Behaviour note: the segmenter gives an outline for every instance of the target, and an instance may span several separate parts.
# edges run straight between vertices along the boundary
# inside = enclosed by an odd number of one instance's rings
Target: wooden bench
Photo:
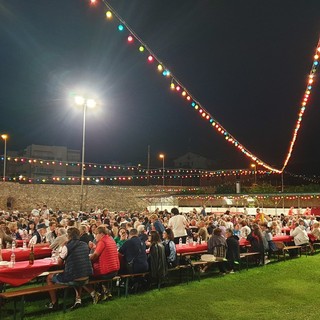
[[[241,263],[242,259],[245,259],[246,261],[246,268],[248,271],[249,263],[249,258],[256,257],[260,256],[262,254],[258,252],[246,252],[244,253],[240,253],[240,270],[242,269],[242,265]]]
[[[99,283],[111,282],[116,281],[121,279],[121,276],[116,276],[110,279],[95,279],[89,280],[89,277],[80,278],[73,282],[70,282],[70,284],[64,284],[44,285],[38,286],[7,291],[0,293],[0,320],[2,311],[1,306],[3,300],[8,300],[13,299],[14,309],[13,319],[17,319],[18,312],[20,314],[20,319],[23,319],[24,315],[24,307],[25,297],[27,296],[44,293],[47,293],[52,290],[64,290],[63,305],[63,312],[66,313],[66,301],[68,289],[79,286],[91,285],[95,285]],[[46,276],[51,273],[54,274],[62,272],[62,270],[58,272],[54,271],[41,274],[42,277]],[[20,307],[17,305],[20,301]]]
[[[125,296],[127,299],[129,292],[129,283],[130,279],[135,278],[144,277],[150,274],[148,273],[150,272],[145,272],[145,273],[127,274],[125,274],[119,275],[120,280],[124,280],[125,282]]]
[[[278,260],[280,260],[280,255],[282,255],[285,262],[286,258],[286,253],[289,253],[290,256],[290,250],[297,250],[299,254],[299,255],[301,258],[302,248],[301,246],[294,245],[290,246],[286,246],[284,243],[284,242],[275,241],[274,243],[275,243],[277,250],[275,253],[277,253],[278,257]],[[307,249],[306,251],[306,256],[307,254]]]
[[[8,291],[0,293],[0,319],[2,314],[2,310],[1,306],[2,304],[2,300],[6,300],[13,299],[14,306],[14,310],[13,319],[17,319],[18,309],[20,314],[20,319],[24,319],[24,307],[25,297],[28,296],[36,294],[47,293],[52,290],[66,289],[69,286],[60,284],[56,284],[54,285],[46,285],[28,288],[25,288],[12,291]],[[65,296],[64,299],[64,304],[63,308],[64,312],[66,310],[65,303]],[[20,300],[20,308],[18,308],[18,303]]]

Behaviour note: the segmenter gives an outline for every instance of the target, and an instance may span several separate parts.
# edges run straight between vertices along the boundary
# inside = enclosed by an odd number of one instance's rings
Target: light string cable
[[[101,0],[105,5],[116,18],[123,24],[122,29],[123,31],[124,27],[131,33],[131,41],[133,40],[133,36],[143,45],[142,49],[146,48],[152,56],[147,57],[150,62],[154,59],[159,63],[158,67],[158,71],[161,71],[164,76],[171,78],[171,89],[181,93],[183,97],[190,101],[195,110],[198,110],[203,119],[208,120],[211,124],[219,133],[223,135],[226,140],[231,143],[248,157],[258,164],[276,173],[282,173],[287,165],[291,157],[304,112],[313,87],[314,77],[319,63],[320,47],[320,38],[319,40],[314,57],[314,61],[310,72],[307,86],[296,124],[290,144],[288,152],[281,170],[272,167],[264,162],[253,154],[233,137],[219,122],[215,120],[207,110],[185,89],[180,81],[170,71],[165,69],[164,65],[158,57],[154,53],[140,38],[110,5],[106,0]],[[108,12],[107,17],[108,19]]]
[[[171,71],[165,69],[164,65],[161,61],[150,48],[133,30],[121,17],[116,11],[106,0],[102,0],[107,9],[111,11],[114,16],[119,20],[122,25],[126,27],[126,28],[135,39],[137,39],[159,64],[157,69],[160,71],[164,70],[162,75],[171,76],[171,88],[177,91],[182,91],[182,96],[186,98],[188,101],[192,101],[191,105],[198,111],[204,119],[209,120],[210,124],[219,132],[220,132],[229,143],[231,143],[238,149],[253,161],[267,169],[272,171],[276,173],[281,173],[281,171],[264,162],[252,153],[242,144],[236,139],[217,121],[212,116],[193,96],[189,93],[178,79]]]
[[[291,157],[295,144],[297,137],[301,124],[306,107],[309,101],[309,100],[313,86],[315,75],[316,72],[319,64],[320,48],[320,36],[318,42],[314,56],[314,60],[308,78],[308,82],[304,95],[298,115],[298,119],[296,123],[291,141],[289,145],[289,149],[282,168],[280,172],[283,172],[287,165]]]

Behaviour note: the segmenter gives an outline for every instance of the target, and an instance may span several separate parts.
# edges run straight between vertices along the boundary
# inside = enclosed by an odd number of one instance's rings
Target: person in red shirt
[[[117,247],[115,241],[110,235],[108,230],[105,225],[99,225],[96,230],[96,235],[95,235],[97,243],[95,247],[94,252],[90,255],[90,259],[92,263],[93,269],[93,279],[111,279],[116,276],[120,268],[120,265]],[[101,293],[94,290],[93,287],[85,286],[84,289],[89,292],[93,299],[93,303],[96,304],[100,299],[104,300],[112,298],[112,296],[108,289],[102,284],[102,289]]]

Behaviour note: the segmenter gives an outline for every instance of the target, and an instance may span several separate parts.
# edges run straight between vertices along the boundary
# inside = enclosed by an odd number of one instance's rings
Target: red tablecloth
[[[41,259],[52,256],[51,255],[51,251],[52,251],[47,245],[45,246],[35,246],[34,249],[35,259]],[[23,249],[19,247],[14,250],[15,255],[15,259],[17,262],[20,261],[24,261],[29,260],[30,248],[28,248],[24,250]],[[4,261],[10,261],[10,259],[12,251],[11,249],[2,249],[2,257]]]
[[[23,240],[15,240],[16,244],[16,247],[22,247],[23,245]],[[29,243],[29,239],[26,239],[26,243],[28,244]]]
[[[273,241],[279,241],[288,243],[289,242],[293,241],[293,237],[288,235],[280,235],[282,236],[278,235],[280,236],[275,236],[273,237]],[[244,238],[241,238],[239,242],[240,246],[245,246],[250,245],[250,242]]]
[[[16,262],[13,268],[5,267],[0,267],[0,282],[6,283],[15,286],[19,286],[28,282],[42,273],[48,270],[51,267],[56,265],[51,262],[51,259],[45,258],[47,259],[43,259],[35,260],[33,265],[29,266],[29,261],[24,261]]]
[[[273,236],[273,241],[279,241],[284,242],[288,243],[286,242],[291,242],[293,241],[293,237],[289,235],[276,235],[278,236]]]
[[[206,251],[208,247],[206,242],[201,244],[198,244],[194,246],[193,244],[189,245],[189,244],[176,245],[176,250],[177,254],[187,253],[192,252],[197,252]]]

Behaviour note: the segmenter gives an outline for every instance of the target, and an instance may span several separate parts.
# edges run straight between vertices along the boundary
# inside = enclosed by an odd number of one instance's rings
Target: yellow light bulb
[[[112,17],[112,12],[111,11],[107,11],[106,13],[106,17],[107,19],[111,19]]]

